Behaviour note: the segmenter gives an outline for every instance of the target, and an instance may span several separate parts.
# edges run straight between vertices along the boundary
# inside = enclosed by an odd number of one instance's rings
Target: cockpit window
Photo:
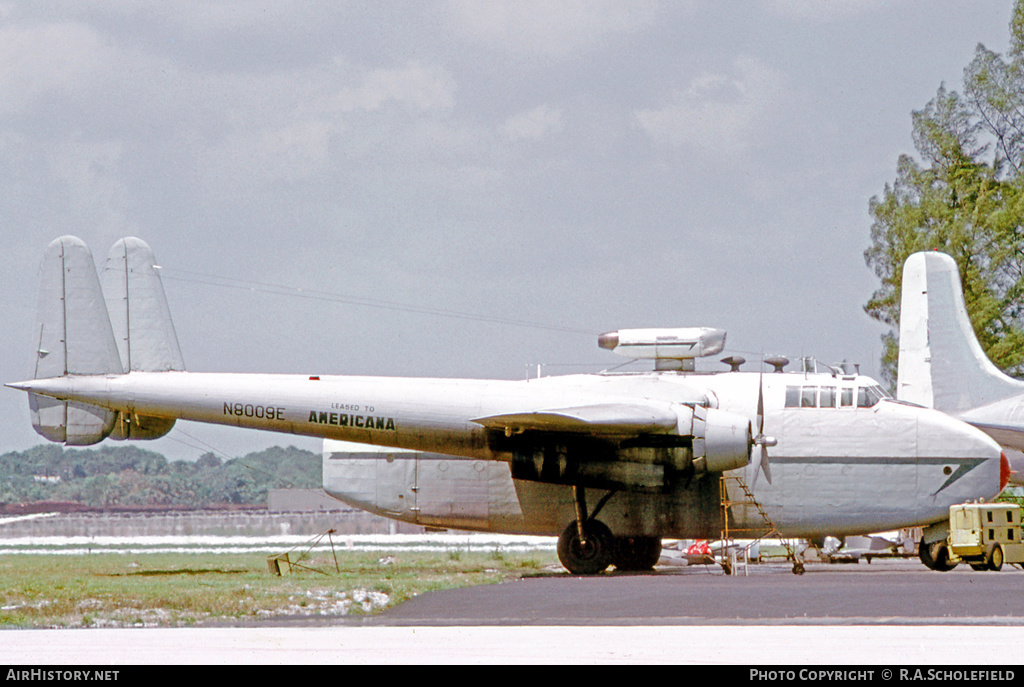
[[[854,407],[854,397],[857,402],[856,407],[863,408],[873,407],[878,401],[889,397],[879,385],[871,385],[856,388],[852,387],[839,388],[830,386],[787,386],[786,390],[785,403],[785,408],[836,408],[838,403],[839,407]]]
[[[861,408],[872,407],[879,401],[888,397],[884,390],[879,385],[871,385],[873,386],[861,387],[858,390],[858,401],[857,405]]]

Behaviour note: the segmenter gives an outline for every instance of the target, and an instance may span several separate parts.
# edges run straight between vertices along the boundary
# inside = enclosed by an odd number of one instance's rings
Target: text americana
[[[310,411],[308,422],[366,429],[387,430],[396,431],[395,420],[389,417],[369,416],[320,411]]]

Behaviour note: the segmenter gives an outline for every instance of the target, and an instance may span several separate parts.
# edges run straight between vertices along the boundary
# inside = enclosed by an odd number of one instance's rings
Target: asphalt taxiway
[[[368,621],[380,625],[562,625],[585,624],[628,625],[658,624],[663,625],[755,623],[760,624],[900,624],[907,625],[957,623],[1024,626],[1024,571],[1007,565],[1001,572],[975,571],[963,565],[944,573],[927,570],[916,558],[845,564],[809,564],[802,575],[793,574],[791,566],[783,563],[750,565],[745,574],[726,576],[717,565],[657,569],[650,574],[607,574],[580,578],[563,573],[543,574],[497,585],[440,591],[415,598]]]

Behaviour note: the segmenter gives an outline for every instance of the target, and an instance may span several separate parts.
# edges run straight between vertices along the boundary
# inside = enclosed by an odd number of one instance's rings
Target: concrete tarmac
[[[879,561],[848,565],[810,564],[804,576],[793,575],[786,564],[751,565],[748,576],[726,576],[716,567],[662,568],[650,574],[608,574],[587,578],[554,572],[503,584],[429,593],[372,618],[336,617],[283,619],[240,627],[157,629],[21,630],[0,631],[0,662],[11,666],[71,665],[116,666],[159,664],[215,665],[267,664],[614,664],[734,664],[759,667],[871,666],[897,671],[908,666],[961,666],[971,669],[1012,669],[1024,656],[1024,572],[1007,566],[1002,572],[974,572],[962,565],[948,574],[928,571],[916,561]]]

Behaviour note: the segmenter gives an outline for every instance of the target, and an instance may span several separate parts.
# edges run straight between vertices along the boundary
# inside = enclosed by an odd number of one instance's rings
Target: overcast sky
[[[322,2],[71,0],[45,3],[0,2],[0,294],[0,380],[10,382],[30,376],[39,259],[49,241],[68,233],[86,240],[100,263],[115,240],[131,234],[150,243],[160,263],[186,364],[190,370],[506,378],[591,371],[623,362],[595,344],[598,333],[626,327],[711,326],[728,330],[728,349],[752,360],[764,353],[858,361],[869,375],[877,371],[882,328],[862,312],[878,282],[862,259],[869,242],[869,199],[894,180],[898,155],[912,152],[911,112],[924,106],[943,82],[956,91],[978,42],[1001,53],[1007,48],[1011,0],[493,0]],[[211,449],[229,457],[277,443],[319,450],[317,440],[180,423],[166,439],[139,445],[190,460]],[[0,451],[25,449],[43,441],[31,428],[25,394],[5,387],[0,390]]]

